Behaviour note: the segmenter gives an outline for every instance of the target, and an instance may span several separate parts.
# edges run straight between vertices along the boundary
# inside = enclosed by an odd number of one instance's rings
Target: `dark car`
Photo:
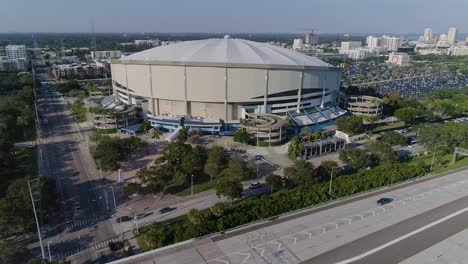
[[[116,219],[117,224],[118,223],[131,221],[133,218],[129,216],[122,216]]]
[[[263,156],[261,155],[255,155],[255,160],[262,160],[263,158]]]
[[[159,213],[163,214],[171,211],[176,209],[177,208],[165,207],[163,209],[162,207],[159,211]]]
[[[260,188],[262,185],[260,182],[256,182],[258,183],[254,183],[249,186],[249,190],[250,188],[251,190]]]
[[[377,203],[379,205],[384,205],[389,203],[393,201],[393,199],[391,198],[382,198],[378,200]]]
[[[124,245],[124,243],[120,241],[114,242],[112,242],[112,241],[108,243],[108,245],[111,251],[116,251],[122,249]]]

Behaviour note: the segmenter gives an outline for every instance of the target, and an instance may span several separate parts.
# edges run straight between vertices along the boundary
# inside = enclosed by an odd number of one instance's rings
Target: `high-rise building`
[[[306,33],[304,36],[304,42],[305,44],[316,45],[318,44],[318,36],[319,38],[318,34],[312,33]]]
[[[28,62],[26,49],[25,45],[7,45],[5,49],[7,58],[10,62],[11,61],[12,65],[15,70],[27,70],[28,66]]]
[[[356,48],[362,47],[362,42],[358,41],[343,41],[341,44],[341,50],[348,50]]]
[[[451,45],[455,44],[457,36],[457,29],[454,27],[450,27],[448,31],[447,40]]]
[[[424,38],[423,36],[424,41],[429,42],[433,40],[433,32],[431,28],[426,28],[424,31]]]
[[[372,36],[368,36],[367,39],[367,45],[370,49],[374,49],[378,47],[379,47],[380,41],[381,40],[377,37]]]
[[[381,40],[381,46],[387,47],[388,51],[397,51],[398,49],[401,45],[401,40],[399,37],[395,37],[383,36]]]

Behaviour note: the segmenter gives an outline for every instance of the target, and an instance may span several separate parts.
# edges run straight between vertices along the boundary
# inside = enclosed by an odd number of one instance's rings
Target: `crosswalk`
[[[71,230],[77,227],[79,227],[91,225],[95,224],[107,218],[107,216],[105,215],[99,215],[101,216],[97,216],[89,218],[83,218],[79,219],[71,220],[62,224],[61,228],[64,230]]]

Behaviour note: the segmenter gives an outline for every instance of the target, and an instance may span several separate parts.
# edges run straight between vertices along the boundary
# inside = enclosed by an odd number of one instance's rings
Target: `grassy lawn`
[[[16,147],[15,150],[15,155],[18,171],[17,169],[16,177],[35,176],[37,175],[37,149],[35,148],[29,149],[25,147]]]
[[[391,129],[403,128],[405,125],[405,123],[403,122],[395,122],[395,123],[382,126],[379,126],[375,128],[370,132],[372,132],[376,133],[384,130]]]
[[[464,157],[459,155],[457,161],[453,165],[451,164],[452,158],[452,154],[445,154],[447,155],[440,156],[436,156],[434,162],[432,174],[434,174],[441,173],[460,168],[468,166],[468,157]],[[425,155],[417,157],[416,157],[409,162],[411,163],[417,163],[422,161],[423,162],[429,167],[431,164],[433,157],[431,153],[430,155]]]
[[[219,179],[221,178],[217,178],[212,181],[208,180],[208,181],[196,184],[193,185],[194,194],[212,189],[214,189],[216,185],[217,181],[221,180]],[[174,194],[174,195],[179,196],[186,196],[191,195],[191,188],[190,186],[175,193]]]

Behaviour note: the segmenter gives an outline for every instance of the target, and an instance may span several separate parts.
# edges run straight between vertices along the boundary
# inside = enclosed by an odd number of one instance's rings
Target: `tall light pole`
[[[137,235],[139,232],[138,219],[137,214],[135,211],[134,216],[134,220],[136,228]]]
[[[193,186],[194,180],[194,176],[192,173],[191,178],[191,195],[193,195]]]
[[[49,262],[52,262],[52,257],[50,247],[50,243],[53,241],[49,241],[47,242],[48,250],[49,258]]]
[[[104,187],[103,191],[104,189],[104,194],[106,205],[107,210],[109,211],[110,207],[109,209],[108,196],[107,195],[107,191]]]
[[[113,199],[114,206],[116,209],[116,202],[114,189],[112,185],[110,187],[112,191]]]
[[[31,186],[31,182],[37,181],[37,183],[39,182],[39,178],[36,179],[28,181],[28,185],[31,198],[34,215],[35,218],[38,235],[40,246],[41,247],[42,259],[46,259],[45,254],[44,248],[42,240],[41,230],[39,224],[36,210],[35,203],[36,202],[34,198]]]
[[[329,176],[331,176],[329,184],[329,190],[328,192],[330,196],[332,192],[332,187],[333,175],[334,167],[332,167],[331,175]]]

